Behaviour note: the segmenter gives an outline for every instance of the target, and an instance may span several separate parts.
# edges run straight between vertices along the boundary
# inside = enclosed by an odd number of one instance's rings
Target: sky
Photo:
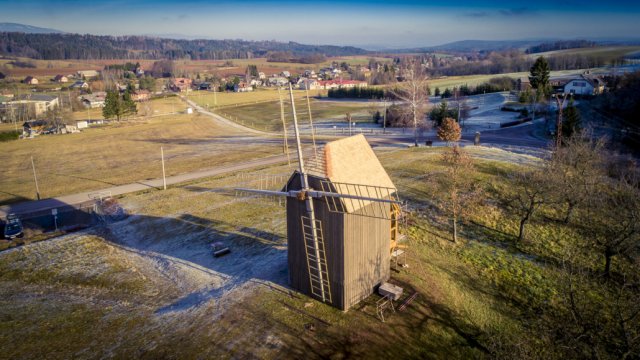
[[[431,46],[461,40],[568,39],[586,38],[640,38],[640,1],[549,0],[527,1],[415,1],[411,0],[289,1],[256,0],[240,1],[192,0],[173,1],[165,0],[103,0],[99,1],[75,0],[0,0],[0,22],[11,22],[57,29],[67,32],[106,35],[132,35],[183,36],[197,38],[294,41],[307,44],[351,45],[368,48],[393,48]]]

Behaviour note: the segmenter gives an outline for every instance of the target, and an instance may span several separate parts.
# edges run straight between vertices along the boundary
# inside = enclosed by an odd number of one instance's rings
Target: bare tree
[[[514,191],[508,200],[510,208],[519,218],[519,231],[517,241],[519,242],[525,239],[525,226],[532,218],[539,207],[546,202],[547,189],[546,188],[546,179],[543,178],[543,174],[541,170],[536,169],[513,173],[511,177],[514,187]]]
[[[558,291],[560,307],[550,309],[550,314],[541,322],[542,326],[553,334],[553,341],[568,356],[582,358],[611,358],[626,359],[637,358],[640,354],[640,304],[637,300],[640,286],[637,277],[623,277],[618,283],[593,281],[588,270],[581,266],[575,264],[581,256],[575,249],[566,253],[562,262],[562,269]],[[632,271],[639,271],[636,266]]]
[[[565,207],[563,221],[569,223],[575,209],[586,202],[589,197],[594,196],[598,183],[602,182],[605,175],[605,139],[594,139],[589,131],[582,131],[567,140],[564,147],[557,148],[551,160],[547,164],[547,174],[551,183],[552,195],[558,203]]]
[[[466,210],[471,203],[479,198],[479,189],[474,186],[474,182],[470,175],[474,170],[473,160],[464,150],[456,145],[442,155],[442,159],[446,166],[446,177],[443,184],[445,188],[445,206],[450,212],[453,225],[453,242],[457,242],[457,224],[460,217],[466,215]]]
[[[586,215],[581,217],[581,226],[589,246],[604,257],[604,276],[609,278],[613,258],[621,255],[632,261],[640,255],[640,193],[638,180],[635,169],[628,174],[617,179],[612,179],[599,186],[595,195],[590,197],[586,207],[587,211]]]
[[[407,107],[411,115],[414,129],[414,145],[418,147],[418,128],[425,120],[426,106],[429,100],[429,89],[426,76],[417,65],[404,71],[405,78],[392,92],[396,98],[403,102]]]

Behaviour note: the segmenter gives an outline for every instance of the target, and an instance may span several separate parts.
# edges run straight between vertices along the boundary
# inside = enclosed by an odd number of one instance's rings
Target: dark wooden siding
[[[325,202],[319,199],[314,199],[314,208],[317,219],[321,220],[328,266],[332,300],[332,305],[342,310],[346,310],[371,294],[376,286],[389,278],[390,272],[389,261],[390,221],[355,215],[330,212]],[[300,217],[306,214],[304,202],[293,198],[287,198],[287,222],[289,275],[290,285],[295,289],[311,297],[311,293]],[[287,185],[289,190],[300,189],[300,179],[296,173]],[[319,178],[309,177],[310,187],[319,189]],[[381,206],[378,204],[372,204],[368,206]]]
[[[386,220],[357,215],[357,213],[368,213],[363,208],[357,212],[346,216],[344,229],[345,233],[344,252],[344,284],[345,307],[348,308],[356,304],[371,294],[377,286],[389,279],[390,275],[390,221]],[[374,206],[378,207],[382,204],[376,203],[368,205],[368,207]],[[390,211],[389,205],[384,206]]]

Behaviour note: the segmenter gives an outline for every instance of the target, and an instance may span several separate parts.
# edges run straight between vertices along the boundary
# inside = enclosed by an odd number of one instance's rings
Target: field
[[[270,131],[282,132],[282,122],[280,116],[280,107],[279,102],[265,102],[263,103],[233,107],[227,107],[217,110],[216,112],[234,121],[256,129]],[[382,108],[378,103],[354,102],[341,102],[319,101],[311,99],[312,118],[315,124],[329,121],[340,122],[345,122],[346,113],[351,113],[352,117],[352,122],[372,122],[372,111],[378,110],[382,112]],[[296,110],[298,121],[302,124],[307,124],[309,120],[307,103],[305,98],[296,99]],[[292,120],[290,101],[283,102],[285,111],[285,122],[291,126]]]
[[[513,245],[513,237],[518,221],[493,202],[484,205],[463,225],[460,244],[451,244],[447,217],[437,210],[444,170],[439,149],[381,150],[377,153],[409,206],[407,267],[392,272],[392,280],[408,293],[419,292],[417,298],[405,311],[387,314],[387,321],[381,324],[375,313],[375,295],[345,314],[287,289],[285,224],[283,208],[273,201],[236,197],[224,189],[237,183],[233,176],[208,179],[165,190],[125,196],[118,201],[132,215],[126,220],[0,253],[0,319],[0,349],[8,358],[62,358],[125,357],[148,358],[392,358],[553,358],[555,348],[545,342],[550,330],[535,326],[549,322],[545,306],[561,306],[561,268],[549,260],[566,246],[572,235],[570,227],[542,220],[532,222],[529,235],[534,241]],[[477,161],[476,179],[492,190],[510,186],[507,173],[518,167],[509,163],[537,164],[537,159],[493,149],[479,148],[471,150]],[[210,243],[219,241],[233,248],[231,254],[217,259],[210,256]],[[261,170],[273,174],[291,173],[290,168],[280,167]],[[507,159],[510,163],[496,162],[493,158]]]
[[[409,290],[416,289],[421,295],[406,312],[393,314],[385,325],[376,318],[372,299],[346,314],[289,291],[286,287],[286,242],[282,208],[273,203],[233,197],[222,192],[209,190],[233,184],[233,178],[219,178],[191,184],[166,191],[127,196],[119,201],[133,215],[119,223],[0,253],[0,288],[4,295],[0,303],[0,351],[12,358],[43,357],[54,358],[107,356],[164,357],[258,357],[263,358],[344,356],[397,357],[424,356],[436,358],[445,354],[458,358],[483,356],[483,350],[469,340],[476,328],[496,326],[506,329],[515,328],[508,307],[500,309],[492,296],[468,289],[464,283],[472,283],[477,275],[463,269],[464,262],[460,256],[448,254],[451,246],[426,233],[412,234],[410,267],[393,276]],[[430,152],[410,153],[403,151],[381,155],[394,177],[405,191],[416,184],[406,172],[416,172],[415,165],[433,157]],[[212,241],[221,241],[233,247],[232,255],[214,260],[206,250]],[[267,170],[276,174],[291,171],[283,167]]]
[[[223,92],[223,93],[208,91],[193,91],[188,94],[188,98],[200,106],[211,109],[224,108],[231,106],[238,106],[254,104],[264,102],[269,102],[278,101],[280,96],[286,101],[289,97],[288,90],[282,90],[280,95],[277,89],[261,89],[250,92]],[[294,90],[294,99],[306,99],[306,92],[302,90]],[[326,96],[326,91],[322,90],[310,90],[308,96]]]
[[[525,78],[529,76],[529,72],[519,72],[517,73],[506,73],[502,74],[480,75],[454,76],[429,80],[429,87],[432,89],[439,88],[443,91],[448,88],[451,89],[464,85],[475,86],[487,82],[492,78],[497,77],[509,77],[513,79]],[[553,77],[560,77],[569,75],[580,74],[588,69],[581,69],[577,70],[551,71],[550,76]]]
[[[609,60],[617,59],[640,52],[640,46],[601,46],[601,47],[569,49],[563,50],[552,51],[541,53],[531,54],[527,55],[532,58],[536,58],[540,56],[578,55],[600,57]]]
[[[178,74],[185,72],[204,75],[213,74],[224,77],[236,75],[243,76],[248,65],[256,65],[259,71],[263,72],[268,76],[285,71],[300,73],[308,69],[318,71],[322,68],[330,66],[333,61],[342,62],[347,62],[353,65],[367,65],[371,56],[349,56],[343,57],[330,58],[325,62],[318,64],[289,63],[269,62],[264,58],[220,60],[174,60],[175,66]],[[38,78],[41,84],[55,86],[61,85],[51,83],[50,79],[59,74],[68,75],[80,70],[102,70],[106,65],[115,64],[123,64],[128,61],[133,62],[139,62],[145,70],[151,70],[154,60],[126,60],[122,59],[104,60],[37,60],[19,57],[18,61],[31,62],[36,68],[22,68],[9,64],[14,59],[0,59],[0,70],[14,80],[20,80],[29,75]],[[391,59],[374,57],[382,61],[391,61]]]
[[[277,146],[257,143],[237,144],[224,139],[228,136],[242,134],[236,130],[220,127],[204,115],[179,113],[174,115],[167,115],[127,121],[86,129],[79,134],[41,136],[34,139],[19,140],[0,143],[0,150],[5,157],[3,164],[3,175],[0,179],[0,204],[35,198],[30,159],[34,158],[41,194],[45,197],[49,197],[103,188],[133,182],[144,179],[161,177],[160,146],[164,147],[167,176],[203,169],[248,159],[253,159],[278,153]],[[186,107],[177,97],[151,101],[151,106],[161,114],[174,110],[183,112]],[[86,118],[86,111],[75,114],[75,118]]]

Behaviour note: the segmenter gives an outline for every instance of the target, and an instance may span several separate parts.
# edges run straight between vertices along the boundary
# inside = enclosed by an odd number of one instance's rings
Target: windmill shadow
[[[209,284],[178,298],[156,310],[156,314],[164,314],[197,307],[212,300],[217,301],[236,289],[243,289],[257,284],[288,293],[287,284],[288,273],[287,266],[286,238],[282,235],[249,226],[237,225],[187,214],[181,214],[174,217],[156,217],[144,215],[132,215],[128,219],[102,227],[99,231],[100,236],[124,250],[145,257],[150,257],[169,264],[173,267],[184,267],[212,280]],[[215,258],[212,243],[230,249],[229,254]]]

